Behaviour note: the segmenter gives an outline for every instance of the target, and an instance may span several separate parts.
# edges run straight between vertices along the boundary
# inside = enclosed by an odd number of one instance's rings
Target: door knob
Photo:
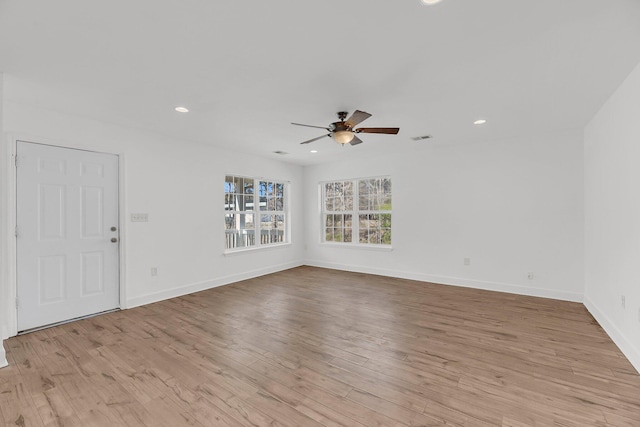
[[[112,239],[111,237],[111,242],[115,243],[119,240],[117,238],[113,237]]]

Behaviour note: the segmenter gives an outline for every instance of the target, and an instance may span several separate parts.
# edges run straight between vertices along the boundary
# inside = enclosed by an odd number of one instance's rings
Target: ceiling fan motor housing
[[[330,127],[332,131],[333,132],[348,131],[352,131],[352,130],[351,126],[344,122],[334,122]]]

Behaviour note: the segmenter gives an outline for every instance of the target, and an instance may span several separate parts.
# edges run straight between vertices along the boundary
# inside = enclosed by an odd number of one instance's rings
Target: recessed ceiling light
[[[176,108],[175,106],[175,111],[182,113],[186,113],[190,110],[185,107],[181,106],[177,106]]]
[[[482,125],[487,123],[487,120],[485,119],[479,119],[475,121],[474,120],[474,125]]]
[[[426,5],[433,5],[438,3],[442,0],[421,0],[422,3]]]
[[[314,154],[318,152],[317,150],[311,150],[310,153],[314,153]]]

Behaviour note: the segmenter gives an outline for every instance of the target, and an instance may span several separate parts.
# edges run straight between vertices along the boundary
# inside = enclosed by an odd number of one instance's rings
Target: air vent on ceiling
[[[434,137],[431,135],[426,135],[422,136],[412,137],[411,139],[415,141],[419,141],[428,139],[432,139]]]
[[[289,153],[282,151],[279,150],[272,152],[279,155],[285,155],[289,154]]]

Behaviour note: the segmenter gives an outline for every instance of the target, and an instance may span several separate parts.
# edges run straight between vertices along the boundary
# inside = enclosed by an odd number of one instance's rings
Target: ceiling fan
[[[357,110],[345,121],[348,113],[343,111],[336,113],[340,121],[332,123],[327,127],[316,126],[296,123],[291,123],[294,125],[324,129],[330,132],[328,134],[302,142],[301,144],[307,144],[316,141],[325,137],[332,137],[338,143],[343,145],[347,144],[356,145],[364,142],[355,134],[360,133],[393,134],[398,134],[400,128],[361,128],[355,129],[353,127],[372,116],[371,114]]]

